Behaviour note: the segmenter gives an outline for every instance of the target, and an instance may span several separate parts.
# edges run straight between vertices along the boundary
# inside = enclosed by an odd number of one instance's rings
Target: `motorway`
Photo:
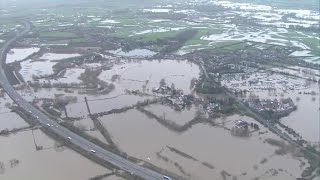
[[[31,28],[31,24],[28,22],[23,22],[24,26],[25,26],[24,30],[16,34],[16,36],[4,44],[0,51],[0,83],[3,88],[13,101],[19,105],[24,110],[30,114],[28,115],[38,121],[41,125],[51,129],[54,134],[61,138],[63,138],[71,143],[77,147],[104,161],[113,165],[118,168],[142,178],[148,180],[165,180],[164,175],[136,164],[126,159],[103,148],[93,143],[73,132],[62,126],[58,123],[50,118],[39,110],[34,107],[30,104],[17,93],[9,82],[3,69],[6,59],[6,54],[12,44],[13,45],[16,41],[16,40],[22,37],[29,32]]]

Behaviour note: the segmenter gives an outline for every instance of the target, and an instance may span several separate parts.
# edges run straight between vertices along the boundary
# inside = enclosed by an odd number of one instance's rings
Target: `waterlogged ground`
[[[57,142],[49,137],[39,130],[31,130],[26,122],[22,118],[5,107],[5,104],[13,102],[6,97],[1,99],[0,108],[1,108],[0,115],[0,131],[5,129],[12,130],[22,128],[27,128],[27,129],[4,136],[0,136],[0,142],[1,146],[0,151],[0,162],[1,166],[0,171],[0,179],[4,179],[17,180],[27,178],[36,180],[47,179],[51,180],[58,179],[73,179],[86,180],[92,177],[103,174],[110,173],[111,171],[94,163],[76,152],[66,147],[62,146]],[[36,150],[36,146],[42,147],[42,150]],[[79,169],[86,169],[86,171],[79,172]],[[114,178],[110,177],[109,179],[116,179],[114,176]]]
[[[294,158],[289,154],[283,156],[275,155],[274,152],[276,148],[264,142],[265,139],[270,138],[279,140],[281,139],[271,133],[267,133],[260,135],[256,132],[252,133],[251,137],[245,138],[235,137],[227,130],[223,127],[230,127],[234,126],[234,121],[240,119],[250,122],[256,122],[249,117],[241,117],[237,115],[218,120],[225,123],[222,127],[215,127],[205,124],[197,124],[187,131],[179,132],[174,132],[163,126],[153,119],[148,118],[147,116],[136,110],[132,110],[122,114],[105,116],[99,119],[112,135],[113,139],[119,146],[123,150],[127,152],[131,155],[142,159],[186,177],[190,175],[190,179],[223,179],[221,172],[225,171],[233,176],[235,176],[239,179],[251,179],[258,177],[269,179],[289,180],[299,176],[302,170],[299,158]],[[188,158],[171,150],[172,147],[187,154],[193,158]],[[175,166],[175,163],[182,167],[183,171]],[[158,156],[167,157],[168,161],[162,159]],[[214,168],[203,165],[203,163],[207,163]],[[259,132],[267,131],[263,127]],[[176,121],[173,116],[171,121]],[[265,158],[265,162],[260,162]],[[276,175],[271,175],[277,171]]]
[[[151,105],[145,108],[147,110],[151,112],[164,119],[170,120],[176,123],[176,124],[183,125],[192,120],[195,116],[198,111],[198,108],[194,106],[189,107],[189,108],[182,111],[176,111],[170,107],[169,106],[165,106],[158,104],[154,104],[156,105]]]
[[[53,70],[53,66],[58,63],[57,62],[57,61],[70,58],[78,57],[81,55],[79,54],[64,54],[50,53],[46,53],[41,56],[41,57],[34,59],[29,59],[25,61],[21,62],[21,68],[19,72],[22,76],[25,82],[26,81],[32,81],[33,77],[44,76],[52,75],[54,73]],[[73,70],[75,71],[66,73],[67,78],[71,75],[72,77],[73,73],[78,74],[82,71]],[[77,80],[77,78],[76,78],[72,80]],[[61,83],[64,80],[60,80]],[[70,73],[72,74],[68,74],[69,73]]]
[[[125,52],[121,50],[123,49],[118,49],[116,50],[108,51],[108,52],[119,56],[130,57],[148,57],[152,56],[156,54],[157,53],[146,49],[136,49],[131,51]]]
[[[94,163],[75,152],[64,147],[58,147],[57,143],[38,130],[33,131],[30,130],[12,134],[7,137],[0,137],[1,148],[0,153],[0,162],[4,165],[0,172],[0,179],[9,179],[16,180],[25,178],[37,180],[46,179],[81,179],[85,180],[100,174],[104,174],[110,171]],[[35,147],[34,139],[37,146],[42,146],[44,150],[37,151]],[[13,165],[10,162],[10,160],[18,160],[18,163]],[[79,169],[86,169],[86,171],[79,171]]]
[[[193,78],[198,78],[199,76],[200,70],[198,66],[194,64],[187,61],[165,60],[155,60],[151,61],[145,60],[133,60],[133,61],[115,65],[111,70],[104,71],[100,74],[99,79],[104,80],[110,80],[113,75],[120,75],[119,80],[114,82],[116,86],[124,89],[145,91],[151,93],[151,90],[159,87],[159,84],[162,79],[164,79],[168,85],[174,84],[177,89],[181,89],[185,94],[189,94],[191,92],[190,87],[190,83]]]
[[[20,73],[25,81],[34,81],[34,76],[45,76],[53,74],[53,66],[63,60],[70,58],[78,58],[91,52],[90,47],[78,48],[79,52],[66,50],[76,42],[84,42],[89,39],[79,38],[77,33],[70,32],[74,25],[81,27],[95,27],[109,35],[119,38],[136,38],[146,42],[155,41],[159,38],[173,37],[187,28],[197,29],[198,33],[174,54],[181,55],[201,49],[213,49],[218,52],[245,50],[251,51],[262,50],[275,46],[292,48],[289,57],[317,64],[320,62],[319,51],[319,34],[311,30],[319,28],[319,12],[305,9],[272,7],[268,5],[222,1],[203,1],[191,0],[184,3],[171,2],[167,5],[162,5],[132,10],[128,9],[125,13],[113,14],[103,8],[94,8],[76,15],[71,11],[64,9],[44,9],[31,21],[36,29],[52,27],[63,28],[62,32],[39,32],[39,38],[30,47],[24,46],[14,48],[7,55],[6,63],[10,64],[17,61],[21,61]],[[235,179],[244,180],[257,178],[261,179],[290,180],[300,177],[302,170],[308,166],[304,159],[297,156],[295,149],[280,156],[274,153],[280,148],[270,145],[265,139],[282,140],[260,125],[260,131],[252,132],[250,137],[234,137],[230,131],[235,125],[234,121],[239,119],[254,123],[258,123],[247,116],[235,115],[212,120],[215,126],[205,123],[188,124],[201,111],[194,105],[179,112],[160,104],[153,104],[143,108],[159,117],[158,121],[147,116],[135,108],[122,113],[103,116],[98,118],[110,134],[111,138],[119,149],[131,155],[192,180],[208,179],[227,180]],[[107,144],[109,143],[90,119],[84,98],[86,97],[92,113],[99,113],[134,105],[139,102],[159,96],[151,90],[159,87],[159,83],[163,78],[168,86],[174,85],[176,89],[181,89],[185,94],[194,93],[190,88],[191,80],[199,78],[200,70],[198,66],[187,61],[165,60],[146,60],[159,53],[154,47],[140,48],[125,52],[118,46],[113,50],[100,48],[100,53],[106,61],[86,64],[67,69],[63,75],[50,79],[40,79],[39,83],[83,83],[79,78],[87,69],[97,70],[102,66],[106,67],[97,78],[108,83],[112,83],[116,86],[110,93],[102,95],[92,94],[83,94],[83,88],[60,89],[56,88],[47,89],[41,88],[36,90],[29,88],[17,91],[28,101],[46,98],[53,99],[58,95],[72,96],[77,98],[76,102],[71,103],[66,106],[68,116],[76,119],[73,123],[77,128]],[[86,179],[111,172],[64,147],[57,147],[57,143],[38,130],[27,130],[4,137],[0,136],[0,161],[4,166],[0,171],[0,179],[19,179],[23,178],[34,179]],[[297,66],[281,67],[273,67],[269,70],[288,73],[301,78],[294,78],[277,74],[269,76],[262,72],[250,75],[244,82],[240,77],[221,82],[231,89],[246,89],[262,98],[280,98],[292,97],[298,109],[287,117],[280,119],[282,123],[295,130],[308,142],[315,144],[319,142],[319,86],[308,83],[302,78],[311,78],[309,68],[307,73]],[[29,127],[27,123],[6,107],[11,102],[6,95],[4,99],[0,97],[0,130]],[[0,23],[0,46],[9,36],[5,33],[12,32],[22,27],[16,24],[8,24],[4,25]],[[249,87],[248,82],[257,78],[267,83]],[[174,16],[185,16],[180,20],[173,20],[158,13],[170,14]],[[103,180],[122,180],[124,179],[111,175]],[[263,89],[269,88],[270,84],[278,91],[268,91]],[[36,151],[34,141],[38,146],[42,146],[44,150]],[[60,47],[60,52],[54,52],[55,47]],[[319,76],[319,72],[311,70],[315,74]],[[6,15],[11,12],[3,11]],[[135,93],[128,94],[127,90]],[[111,53],[113,57],[105,55]],[[138,93],[149,94],[144,96]]]
[[[297,131],[300,135],[301,134],[304,139],[312,143],[312,144],[316,144],[319,143],[319,139],[320,129],[319,130],[320,123],[319,118],[320,120],[320,114],[319,110],[320,108],[319,95],[314,96],[297,94],[295,97],[300,99],[295,102],[298,108],[298,109],[287,117],[281,118],[281,122]]]
[[[6,63],[10,63],[23,60],[29,56],[33,54],[38,52],[40,49],[41,48],[33,47],[31,48],[21,48],[11,49],[7,55],[6,62]]]
[[[24,177],[29,177],[32,179],[55,179],[59,178],[64,179],[67,177],[69,179],[87,179],[96,175],[108,172],[108,170],[97,165],[71,150],[63,148],[55,148],[54,142],[40,132],[35,131],[34,133],[37,144],[50,149],[38,151],[35,150],[35,148],[31,131],[26,132],[22,132],[15,135],[11,135],[10,137],[1,137],[0,141],[2,145],[1,152],[1,161],[5,163],[5,172],[1,176],[5,179],[20,179]],[[17,167],[10,167],[9,163],[10,159],[16,159],[20,161]],[[79,172],[79,169],[87,169],[83,173]]]

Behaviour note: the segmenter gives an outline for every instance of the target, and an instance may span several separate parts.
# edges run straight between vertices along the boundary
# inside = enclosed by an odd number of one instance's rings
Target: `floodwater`
[[[92,113],[96,113],[108,111],[114,109],[118,109],[122,108],[126,106],[130,106],[135,104],[140,101],[141,102],[150,98],[146,97],[144,97],[129,95],[122,95],[115,98],[102,100],[94,100],[89,102],[89,103],[91,110]]]
[[[36,151],[32,135],[32,131],[26,131],[15,134],[8,137],[0,137],[0,142],[1,146],[0,151],[0,160],[4,165],[4,170],[0,170],[0,179],[8,179],[13,180],[26,179],[41,180],[45,179],[49,180],[64,179],[69,179],[86,180],[92,177],[110,172],[111,171],[94,163],[75,152],[64,147],[60,148],[54,147],[55,143],[52,139],[48,138],[45,134],[38,130],[34,130],[34,135],[37,146],[42,146],[44,150]],[[11,167],[9,161],[16,158],[19,162],[16,166]]]
[[[259,135],[256,131],[251,137],[245,138],[235,137],[227,130],[223,128],[210,126],[206,124],[197,124],[187,131],[183,132],[174,132],[161,125],[155,120],[149,118],[136,110],[131,110],[125,113],[114,115],[105,116],[100,119],[112,136],[114,141],[126,152],[130,155],[137,157],[185,177],[190,173],[190,179],[194,180],[203,179],[223,179],[220,173],[225,171],[239,179],[252,179],[255,177],[266,177],[266,179],[290,180],[300,176],[301,170],[299,158],[294,158],[290,155],[279,156],[273,154],[276,148],[263,142],[264,139],[269,138],[280,140],[276,135],[269,133]],[[235,120],[241,119],[251,123],[255,121],[248,117],[242,117],[235,115],[227,118],[223,120],[231,126]],[[170,150],[167,146],[177,149],[191,156],[196,160],[189,159]],[[168,162],[164,161],[157,157],[156,153],[160,153],[160,155],[169,158]],[[279,174],[275,176],[269,174],[272,169],[278,170]],[[177,163],[184,169],[185,175],[173,164]],[[215,168],[213,170],[202,164],[204,162],[208,163]],[[267,163],[260,163],[263,158],[267,159]],[[260,131],[262,132],[267,130],[262,127]],[[283,170],[281,173],[279,169]]]
[[[108,52],[119,56],[130,57],[150,57],[158,53],[155,52],[147,49],[135,49],[127,52],[123,51],[120,47],[120,49],[109,51]]]
[[[108,19],[105,20],[100,22],[100,24],[116,24],[121,23],[119,21]]]
[[[110,70],[103,71],[99,77],[102,80],[110,80],[113,75],[120,75],[120,80],[115,82],[116,87],[119,86],[125,89],[134,90],[139,90],[143,91],[143,89],[150,92],[154,88],[158,88],[160,83],[161,79],[165,79],[167,85],[171,86],[171,84],[174,84],[176,89],[182,89],[186,95],[191,92],[190,87],[190,83],[193,78],[199,78],[200,70],[198,66],[194,64],[187,61],[165,60],[157,61],[139,60],[116,65]],[[142,87],[145,85],[145,88]]]
[[[11,130],[15,128],[19,128],[28,127],[29,125],[17,114],[11,111],[6,105],[6,104],[10,105],[14,102],[6,95],[2,98],[1,96],[0,101],[0,131],[6,129]]]
[[[40,58],[41,61],[34,61],[30,59],[21,63],[21,69],[19,72],[23,77],[25,81],[32,81],[32,77],[35,76],[44,76],[53,74],[53,68],[52,68],[57,62],[54,61],[70,58],[77,57],[81,56],[79,55],[81,54],[61,54],[49,53],[45,53],[47,54],[43,54]],[[75,73],[75,74],[79,74],[80,73],[77,69]],[[77,80],[77,78],[73,80]]]
[[[319,94],[314,96],[310,95],[297,94],[296,93],[295,98],[300,98],[300,100],[295,102],[297,106],[297,110],[293,112],[288,116],[281,119],[281,122],[286,125],[293,129],[301,135],[302,135],[303,139],[304,139],[313,143],[315,143],[320,142],[320,135],[319,137],[320,131],[320,111]],[[311,99],[316,98],[313,100]]]
[[[305,50],[303,51],[296,51],[291,54],[291,56],[299,57],[303,60],[307,62],[318,64],[320,61],[320,56],[317,56],[313,55],[311,51]]]
[[[85,72],[85,69],[77,68],[73,68],[71,69],[67,69],[66,72],[63,77],[60,78],[47,80],[41,79],[40,82],[44,82],[59,83],[82,83],[82,82],[79,78],[81,74]]]
[[[182,125],[188,122],[193,119],[196,115],[197,109],[198,108],[193,105],[190,109],[185,109],[181,111],[176,111],[172,108],[168,106],[156,104],[146,107],[145,109],[155,114],[159,117],[161,117],[167,120],[169,120],[174,122],[177,124]]]
[[[34,130],[33,132],[36,144],[43,147],[43,150],[37,151],[35,147],[32,132],[31,130],[27,130],[5,136],[0,136],[0,142],[1,146],[0,151],[0,163],[4,165],[4,168],[0,168],[0,179],[6,179],[15,180],[26,179],[41,180],[46,179],[50,180],[63,179],[86,180],[93,177],[111,172],[111,171],[94,163],[81,155],[65,147],[57,148],[56,142],[39,130]],[[15,128],[28,127],[29,125],[15,113],[9,112],[10,110],[2,106],[6,103],[11,103],[7,96],[5,96],[6,99],[1,98],[0,126],[0,130],[6,129],[11,130]],[[87,133],[103,141],[103,137],[96,131],[90,131]],[[10,161],[15,159],[19,161],[16,165],[11,166]],[[107,179],[117,179],[117,176],[112,176]],[[85,171],[79,171],[79,169],[85,169]],[[40,95],[45,93],[41,92]]]
[[[298,57],[303,56],[301,57],[306,56],[313,56],[309,53],[311,53],[311,51],[305,50],[301,51],[296,51],[291,54],[290,55],[290,56],[294,56]]]
[[[153,119],[149,118],[137,110],[131,110],[125,113],[100,117],[100,120],[108,131],[119,148],[131,155],[142,159],[186,177],[190,174],[190,179],[223,179],[220,173],[225,171],[241,180],[252,179],[256,177],[261,177],[268,179],[291,180],[301,175],[300,161],[305,161],[290,155],[278,156],[273,154],[276,148],[263,142],[264,139],[269,138],[280,140],[276,135],[267,133],[260,135],[256,132],[249,138],[233,137],[228,129],[233,127],[233,122],[238,119],[254,122],[250,117],[233,116],[216,120],[218,122],[224,122],[225,129],[218,126],[214,127],[207,124],[197,124],[183,132],[174,132],[168,128],[163,126]],[[159,87],[159,82],[164,78],[168,85],[174,84],[177,89],[182,89],[186,94],[191,93],[190,86],[191,79],[198,78],[200,71],[198,66],[186,61],[163,60],[157,61],[140,60],[117,64],[110,70],[103,71],[99,78],[110,83],[112,75],[119,75],[119,79],[114,82],[116,89],[108,95],[84,95],[74,93],[78,98],[78,102],[67,106],[68,116],[73,117],[85,117],[82,120],[75,122],[75,126],[91,129],[94,127],[92,121],[87,117],[88,113],[83,98],[87,96],[92,113],[104,112],[113,109],[131,105],[152,97],[143,97],[124,94],[124,89],[145,91],[150,94],[157,95],[152,93],[152,89]],[[86,179],[109,171],[92,163],[74,152],[67,149],[60,152],[51,149],[39,152],[34,149],[30,130],[7,137],[16,142],[23,141],[22,145],[28,142],[26,138],[30,139],[27,150],[21,152],[21,148],[17,148],[18,144],[12,147],[17,154],[26,154],[26,156],[5,157],[18,159],[22,162],[16,169],[19,173],[6,171],[5,178],[18,179],[30,171],[29,167],[39,169],[40,173],[32,175],[31,179],[43,179],[48,173],[48,169],[55,169],[49,172],[55,179],[71,177],[67,179]],[[191,120],[197,112],[196,106],[178,113],[166,106],[152,105],[145,108],[159,116],[163,116],[168,120],[172,121],[179,125],[183,125]],[[36,138],[38,142],[42,142],[44,147],[51,147],[54,143],[39,131]],[[175,148],[194,157],[196,160],[186,158],[170,150],[167,146]],[[41,97],[53,96],[56,91],[48,92],[41,90],[33,95]],[[66,72],[66,79],[74,79],[80,75],[71,69]],[[95,130],[87,133],[105,142],[100,133]],[[169,158],[168,162],[161,160],[156,153]],[[31,162],[36,164],[28,167],[22,166],[24,162]],[[272,169],[276,169],[280,173],[275,176],[271,176]],[[203,161],[215,167],[213,169],[203,166]],[[175,164],[179,164],[183,168],[184,172],[178,169]],[[84,173],[78,172],[80,168],[89,170]],[[29,70],[33,68],[34,62],[30,62]],[[66,163],[58,167],[66,159],[71,159]],[[267,159],[267,163],[260,163],[263,158]],[[49,60],[38,63],[54,63]],[[43,154],[40,159],[34,153]],[[0,161],[9,162],[4,157]],[[3,141],[9,144],[0,137],[0,143]],[[10,150],[0,150],[8,153]],[[49,166],[43,162],[50,162]],[[266,130],[262,127],[261,132]]]
[[[20,118],[20,116],[15,113],[9,112],[9,108],[7,111],[7,112],[0,113],[0,131],[7,128],[9,130],[13,130],[11,129],[17,128],[28,127],[29,125],[24,121]]]
[[[36,150],[31,129],[6,136],[0,136],[0,164],[4,164],[4,168],[0,168],[0,179],[6,180],[6,179],[10,180],[31,179],[36,180],[49,179],[47,180],[65,179],[86,180],[93,177],[111,172],[111,171],[94,163],[81,155],[65,147],[57,148],[56,142],[47,136],[40,130],[34,130],[33,132],[36,144],[43,147],[43,150],[38,151]],[[4,107],[4,103],[13,103],[6,95],[5,98],[1,98],[0,119],[0,130],[6,129],[10,130],[17,128],[28,127],[28,124],[16,114],[11,112],[8,108]],[[95,131],[91,131],[87,133],[102,140],[103,140],[101,135],[99,136],[99,132]],[[11,166],[10,160],[18,160],[17,164]],[[45,93],[40,91],[39,95],[46,97]],[[113,176],[106,179],[116,179],[117,177]],[[85,171],[79,171],[79,169],[85,169]]]
[[[149,30],[139,31],[141,32],[136,32],[135,35],[139,35],[151,33],[166,32],[174,31],[178,31],[186,28],[184,27],[177,27],[175,28],[160,28]]]
[[[74,122],[74,126],[80,129],[83,129],[85,132],[86,133],[92,137],[96,138],[105,143],[108,144],[108,143],[104,137],[102,135],[95,127],[92,120],[89,118],[84,118],[84,119],[77,121]]]
[[[34,47],[30,48],[19,48],[11,49],[7,55],[6,62],[7,63],[12,63],[16,61],[20,61],[26,58],[31,55],[40,51],[40,48]]]
[[[52,68],[56,63],[57,62],[43,61],[37,61],[33,62],[32,60],[28,60],[21,63],[21,69],[19,72],[23,77],[25,81],[32,81],[32,79],[33,75],[38,76],[43,76],[53,74],[53,70]]]
[[[307,62],[316,64],[320,64],[320,57],[318,56],[313,56],[315,57],[311,57],[303,58],[303,60]]]
[[[319,20],[319,12],[315,12],[310,10],[300,9],[279,9],[275,7],[268,6],[259,4],[241,3],[235,3],[228,1],[210,1],[215,5],[216,5],[233,10],[234,13],[244,17],[257,20],[259,24],[266,24],[267,21],[269,25],[273,25],[279,27],[288,27],[291,25],[306,27],[310,27],[312,25],[317,25],[317,20]],[[288,14],[292,15],[288,19],[289,22],[284,22],[280,20],[284,15],[288,15]]]
[[[133,105],[140,101],[143,101],[150,98],[137,96],[122,94],[124,95],[117,95],[113,93],[112,94],[105,96],[100,96],[96,97],[92,96],[87,96],[88,102],[91,112],[92,113],[97,113],[109,111],[113,109],[119,109],[124,107]],[[85,117],[89,115],[86,105],[83,97],[82,99],[78,97],[78,102],[73,104],[67,105],[67,110],[69,117]]]
[[[40,59],[47,60],[60,60],[70,58],[82,56],[79,54],[63,54],[49,53],[45,53],[47,54],[43,54],[40,58]]]
[[[217,43],[222,42],[243,41],[246,40],[251,42],[255,42],[259,43],[276,45],[283,46],[291,46],[296,47],[302,50],[308,50],[312,49],[301,40],[291,40],[286,37],[287,33],[283,28],[279,28],[257,29],[253,29],[249,28],[243,29],[233,24],[227,24],[221,27],[224,31],[224,33],[214,34],[210,35],[206,35],[200,38],[200,39],[204,40],[209,41],[211,45],[215,46]],[[263,23],[264,24],[268,24],[269,26],[269,23]],[[300,39],[303,39],[307,37],[304,37]]]

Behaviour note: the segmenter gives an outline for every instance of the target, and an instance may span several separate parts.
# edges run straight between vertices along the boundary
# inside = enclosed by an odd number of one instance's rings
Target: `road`
[[[3,69],[5,62],[6,58],[6,54],[12,44],[13,45],[16,41],[16,40],[22,37],[29,32],[31,28],[31,24],[28,22],[23,22],[25,28],[21,32],[17,33],[15,37],[5,43],[1,49],[0,56],[0,83],[3,88],[13,101],[19,105],[24,110],[29,113],[30,117],[35,119],[41,125],[51,129],[54,134],[61,138],[63,138],[71,143],[77,147],[104,161],[113,165],[118,168],[147,180],[161,180],[165,179],[162,174],[159,173],[136,164],[95,144],[62,126],[54,120],[51,119],[46,115],[34,107],[30,104],[18,93],[17,93],[9,82]],[[90,151],[94,150],[94,152]]]

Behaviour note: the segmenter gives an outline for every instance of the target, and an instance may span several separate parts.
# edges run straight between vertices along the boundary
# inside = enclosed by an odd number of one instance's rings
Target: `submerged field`
[[[32,24],[32,30],[8,51],[6,59],[6,73],[14,87],[26,100],[61,124],[117,153],[131,158],[141,165],[154,165],[159,171],[172,173],[185,179],[196,180],[216,179],[227,180],[267,179],[288,180],[303,177],[316,180],[320,169],[313,158],[306,153],[303,148],[319,154],[319,85],[320,77],[319,12],[312,8],[316,2],[311,0],[296,8],[302,2],[266,1],[255,0],[251,3],[238,1],[201,1],[192,0],[185,2],[166,2],[153,6],[121,8],[98,6],[79,7],[63,6],[30,10],[33,14],[24,19]],[[39,125],[31,126],[18,115],[16,105],[0,88],[0,179],[87,179],[122,180],[122,170],[108,169],[94,163],[44,133]],[[269,116],[260,118],[251,114],[248,104],[269,101],[280,102],[285,99],[290,99],[295,110],[282,114],[278,112],[286,106],[282,104],[274,111],[267,105],[257,114]],[[15,21],[0,22],[0,46],[23,27]],[[291,144],[270,128],[268,124],[286,134],[301,146]],[[16,10],[13,6],[4,11],[8,17]],[[239,126],[239,122],[245,123],[245,129]]]

